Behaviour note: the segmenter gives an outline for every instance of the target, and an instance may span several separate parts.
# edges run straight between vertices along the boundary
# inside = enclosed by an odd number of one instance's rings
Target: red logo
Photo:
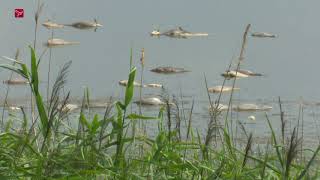
[[[15,13],[14,11],[15,18],[23,18],[24,16],[24,9],[15,9]]]

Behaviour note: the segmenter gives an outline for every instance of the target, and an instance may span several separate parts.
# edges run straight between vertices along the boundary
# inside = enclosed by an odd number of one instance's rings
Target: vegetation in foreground
[[[228,127],[228,119],[225,120],[225,126],[220,127],[215,123],[220,113],[218,106],[210,113],[211,119],[208,124],[207,133],[204,140],[198,131],[192,128],[192,106],[190,116],[179,116],[179,106],[168,103],[160,108],[158,117],[149,117],[138,114],[131,114],[129,109],[134,91],[135,68],[131,68],[123,102],[117,101],[107,107],[104,116],[94,115],[92,119],[88,119],[87,107],[89,100],[89,93],[85,91],[77,129],[71,128],[68,124],[68,113],[65,109],[68,102],[69,94],[62,98],[61,92],[66,80],[68,69],[71,63],[66,63],[61,70],[53,86],[49,103],[45,104],[39,89],[39,78],[38,74],[39,60],[31,46],[31,65],[30,69],[24,63],[17,61],[18,66],[4,65],[0,66],[19,74],[29,82],[36,109],[34,120],[29,120],[22,107],[23,118],[13,126],[10,119],[1,125],[0,144],[0,178],[5,179],[315,179],[319,178],[319,169],[311,164],[318,158],[319,146],[315,151],[299,149],[301,140],[298,131],[295,127],[290,137],[285,137],[284,133],[278,138],[266,115],[267,121],[271,132],[270,143],[256,153],[257,147],[253,147],[253,138],[252,134],[247,135],[246,143],[242,147],[234,142]],[[145,121],[157,121],[158,129],[154,137],[149,137],[144,130],[146,128]],[[304,154],[311,152],[311,157],[301,159],[300,152]],[[185,123],[187,129],[185,133],[181,130],[181,123]],[[286,125],[283,123],[282,131]]]
[[[281,136],[277,136],[266,115],[271,135],[269,143],[261,148],[254,146],[253,135],[247,133],[243,127],[246,138],[246,143],[242,144],[237,143],[229,126],[228,112],[221,127],[219,105],[220,93],[217,105],[213,104],[209,96],[209,101],[212,108],[206,134],[204,139],[197,130],[192,127],[192,105],[190,114],[185,114],[182,107],[176,103],[172,104],[168,101],[159,110],[159,115],[155,117],[143,116],[140,108],[139,114],[131,113],[130,108],[134,91],[135,68],[131,68],[132,62],[132,55],[130,59],[130,72],[126,89],[124,101],[117,101],[106,107],[103,118],[97,114],[92,116],[88,108],[90,103],[88,90],[84,94],[82,106],[77,123],[77,128],[72,128],[68,115],[69,94],[63,96],[62,90],[66,82],[68,69],[72,62],[65,63],[58,75],[50,93],[49,88],[51,54],[49,60],[47,98],[46,104],[39,89],[39,77],[38,73],[41,56],[37,57],[35,51],[39,16],[43,6],[39,0],[37,10],[35,14],[35,34],[33,48],[31,46],[31,67],[19,61],[14,61],[13,65],[0,65],[0,67],[8,69],[20,75],[27,81],[31,91],[31,119],[21,106],[22,119],[9,117],[3,122],[3,112],[0,127],[0,179],[318,179],[320,171],[315,164],[319,157],[320,146],[315,150],[303,150],[301,144],[303,133],[299,133],[299,128],[294,128],[290,136],[286,138],[284,133],[285,125],[281,108]],[[150,137],[146,132],[146,121],[155,121],[158,125],[157,131]],[[236,73],[238,72],[243,56],[246,37],[250,25],[248,25],[245,33]],[[144,57],[140,60],[142,65],[141,82],[143,78]],[[235,84],[237,77],[233,79],[233,89]],[[230,97],[229,108],[232,101],[232,92]],[[182,130],[183,125],[188,128]],[[141,99],[141,87],[139,93]]]

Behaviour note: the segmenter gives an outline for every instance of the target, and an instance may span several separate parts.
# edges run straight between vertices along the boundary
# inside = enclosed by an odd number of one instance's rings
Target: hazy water
[[[318,81],[318,70],[320,63],[318,57],[320,24],[318,22],[320,2],[315,0],[300,1],[296,0],[273,0],[265,1],[245,0],[241,1],[209,0],[198,1],[184,0],[171,1],[167,0],[160,1],[141,0],[131,1],[67,0],[46,1],[40,21],[43,22],[49,18],[59,23],[71,23],[76,21],[97,19],[104,27],[95,31],[83,31],[70,28],[61,29],[54,32],[56,38],[61,38],[72,41],[81,41],[80,45],[71,46],[53,49],[52,70],[52,78],[56,75],[59,68],[69,59],[73,62],[66,91],[70,90],[74,97],[81,97],[84,86],[90,87],[92,97],[97,98],[112,96],[121,97],[123,87],[118,87],[118,81],[127,78],[129,66],[129,55],[131,46],[134,52],[134,63],[139,67],[140,48],[145,48],[146,54],[145,81],[152,83],[162,83],[168,88],[169,93],[179,95],[180,89],[188,101],[195,99],[197,106],[195,113],[204,114],[204,109],[208,106],[204,82],[204,72],[207,77],[209,86],[220,85],[223,80],[220,75],[227,67],[231,59],[238,56],[244,29],[247,23],[252,23],[251,31],[262,31],[271,32],[280,36],[276,39],[259,39],[249,38],[243,68],[263,73],[266,77],[242,79],[236,83],[242,89],[234,97],[249,102],[267,103],[273,102],[274,109],[270,114],[278,112],[278,107],[274,102],[278,96],[287,101],[297,101],[302,97],[305,101],[320,102],[320,85]],[[3,0],[0,6],[0,40],[0,55],[13,56],[16,48],[21,48],[21,59],[29,61],[29,51],[27,46],[33,43],[34,34],[34,26],[33,17],[37,1]],[[176,39],[164,38],[151,38],[148,33],[156,26],[164,30],[180,26],[192,32],[209,32],[209,38]],[[192,71],[185,74],[165,76],[149,72],[150,69],[162,65],[183,67]],[[40,25],[38,35],[38,55],[45,48],[41,45],[50,37],[50,31]],[[10,97],[22,98],[30,93],[23,87],[12,87]],[[25,19],[14,19],[13,12],[15,8],[25,8]],[[46,82],[48,52],[41,64],[41,75]],[[7,79],[9,75],[8,71],[0,70],[1,81]],[[296,103],[293,108],[284,109],[293,114],[298,114]],[[305,119],[310,124],[320,117],[313,116]],[[2,99],[6,88],[1,84],[0,89]],[[262,126],[253,126],[253,130],[265,128],[265,120]],[[199,125],[205,127],[206,122],[202,117]],[[148,90],[144,93],[159,93],[159,90]],[[263,118],[263,113],[257,113],[256,116]],[[274,121],[276,125],[279,118],[275,116]],[[241,115],[244,120],[247,114]]]

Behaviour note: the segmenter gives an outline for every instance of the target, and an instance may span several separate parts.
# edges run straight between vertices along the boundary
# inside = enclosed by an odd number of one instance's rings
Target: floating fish
[[[121,80],[120,82],[119,80],[119,85],[123,86],[127,86],[128,84],[128,80]],[[133,85],[137,87],[141,87],[143,86],[139,83],[135,81],[134,80]]]
[[[7,80],[3,81],[4,84],[13,85],[22,85],[29,84],[29,81],[28,81],[24,79],[9,79],[11,80]]]
[[[267,111],[272,109],[272,107],[270,106],[259,106],[255,104],[240,104],[233,108],[233,110],[238,111]]]
[[[51,39],[48,40],[46,45],[49,47],[57,46],[70,45],[76,44],[80,44],[80,42],[72,42],[66,41],[62,39],[58,39],[55,38]]]
[[[212,87],[208,88],[208,92],[213,93],[227,92],[232,91],[232,87],[228,86],[222,86],[224,87],[220,86],[214,86],[216,87]],[[240,90],[240,88],[234,87],[233,90]]]
[[[254,121],[256,120],[255,116],[252,115],[248,117],[249,120]]]
[[[217,110],[216,109],[216,107],[218,111],[224,111],[228,110],[228,105],[220,104],[215,104],[217,103],[211,105],[213,106],[212,108],[210,104],[209,109],[211,111]]]
[[[70,112],[74,110],[79,108],[79,106],[75,104],[67,104],[62,108],[62,112]]]
[[[259,73],[255,73],[251,71],[247,70],[238,70],[238,74],[240,71],[240,73],[250,76],[263,76],[263,75]]]
[[[159,30],[154,30],[149,34],[152,36],[160,36],[161,34]]]
[[[161,84],[149,83],[151,84],[147,84],[143,86],[146,87],[157,88],[161,88],[164,86]]]
[[[147,98],[143,98],[140,100],[134,102],[139,105],[141,104],[142,105],[163,105],[166,103],[164,102],[158,98],[156,97],[149,97]]]
[[[49,29],[57,29],[65,27],[63,26],[65,25],[55,23],[49,20],[45,21],[47,22],[42,23],[43,26]]]
[[[252,37],[267,38],[276,38],[277,36],[273,34],[264,32],[256,32],[251,34]]]
[[[204,36],[208,36],[208,33],[193,33],[185,30],[181,27],[177,27],[177,28],[170,30],[167,31],[162,33],[158,30],[154,30],[149,34],[152,36],[158,36],[158,37],[163,35],[166,36],[173,38],[184,38],[193,37]]]
[[[95,32],[98,27],[103,27],[103,25],[97,22],[96,18],[94,21],[95,22],[84,22],[86,21],[77,22],[70,24],[65,24],[65,26],[69,26],[79,29],[95,29]]]
[[[221,74],[223,77],[228,78],[236,78],[234,77],[240,78],[244,78],[249,77],[248,75],[241,73],[238,71],[239,72],[235,71],[231,70],[232,71],[227,71]]]
[[[159,67],[152,69],[149,71],[157,73],[170,74],[178,73],[191,72],[188,70],[183,69],[185,68],[168,67]]]
[[[8,109],[11,110],[15,111],[16,110],[21,110],[21,108],[16,106],[9,106]]]

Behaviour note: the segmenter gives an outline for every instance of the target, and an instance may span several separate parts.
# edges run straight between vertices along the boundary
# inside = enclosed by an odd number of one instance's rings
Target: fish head
[[[158,30],[154,30],[149,34],[152,36],[160,36],[160,31]]]
[[[98,27],[103,27],[103,25],[99,23],[96,23],[95,26]]]

